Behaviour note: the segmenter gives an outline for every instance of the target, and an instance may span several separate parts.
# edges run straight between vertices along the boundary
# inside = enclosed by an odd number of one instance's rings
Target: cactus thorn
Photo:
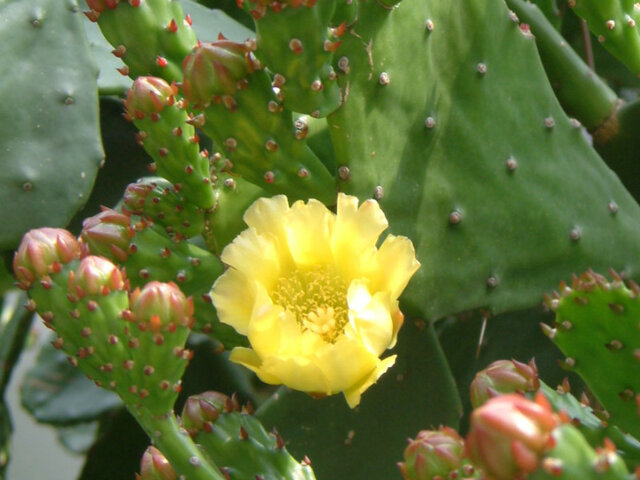
[[[240,426],[239,437],[242,440],[247,440],[249,437],[249,435],[247,431],[244,427],[245,426]]]
[[[540,325],[544,334],[549,338],[552,340],[556,337],[557,333],[557,330],[546,324],[541,322]]]
[[[542,469],[546,472],[552,476],[560,476],[563,472],[563,468],[562,461],[559,459],[550,457],[546,457],[542,462]]]

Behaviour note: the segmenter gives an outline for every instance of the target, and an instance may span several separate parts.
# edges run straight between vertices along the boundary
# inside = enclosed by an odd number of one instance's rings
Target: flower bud
[[[83,229],[81,233],[82,242],[87,245],[90,252],[95,255],[99,255],[122,262],[126,261],[129,244],[135,233],[131,226],[131,220],[128,216],[111,209],[105,208],[100,213],[83,221]]]
[[[120,1],[121,0],[86,0],[88,7],[92,10],[98,13],[102,13],[107,9],[115,9]]]
[[[213,422],[217,419],[221,412],[226,412],[233,409],[233,402],[230,397],[221,393],[213,391],[208,391],[188,398],[184,405],[181,417],[183,427],[189,431],[193,432],[210,429]]]
[[[132,315],[137,323],[144,325],[151,331],[158,332],[165,328],[178,325],[189,327],[193,324],[193,301],[191,297],[187,298],[176,284],[153,281],[146,284],[141,291],[139,287],[132,293],[130,301]]]
[[[26,289],[30,287],[36,279],[59,271],[61,266],[80,256],[81,251],[80,246],[75,237],[69,232],[63,229],[53,228],[41,228],[32,230],[25,234],[14,256],[13,267],[20,287]]]
[[[238,87],[238,81],[245,78],[255,70],[257,66],[250,54],[250,49],[248,45],[225,40],[220,40],[216,42],[204,43],[194,49],[193,53],[187,56],[183,63],[184,78],[182,87],[185,95],[189,101],[197,105],[206,105],[211,101],[213,96],[220,95],[233,95]]]
[[[488,400],[501,394],[516,393],[535,392],[540,388],[540,384],[536,365],[533,358],[528,365],[514,360],[497,360],[484,369],[477,373],[470,387],[470,395],[473,408],[477,408],[483,404]]]
[[[110,292],[116,290],[125,290],[127,286],[123,274],[112,262],[105,258],[91,255],[82,259],[76,270],[69,273],[68,284],[68,288],[69,294],[82,298],[88,295],[91,296],[106,295]]]
[[[405,480],[431,480],[435,478],[447,478],[450,473],[460,468],[464,447],[464,441],[455,430],[449,427],[441,427],[436,431],[421,430],[415,439],[411,440],[404,452],[404,462],[397,463]]]
[[[132,118],[144,118],[145,116],[161,112],[167,104],[172,104],[174,100],[174,96],[177,92],[177,88],[174,84],[170,84],[160,78],[149,76],[137,78],[128,92],[125,104],[127,115]]]
[[[466,439],[465,446],[467,456],[491,478],[495,480],[512,480],[521,474],[535,471],[538,467],[541,456],[553,446],[552,431],[559,423],[557,416],[552,413],[550,406],[542,394],[537,395],[535,403],[518,394],[508,394],[493,398],[472,412],[470,422],[470,429]]]
[[[156,448],[150,445],[144,453],[141,460],[140,475],[137,476],[137,480],[177,480],[178,476],[164,455]]]

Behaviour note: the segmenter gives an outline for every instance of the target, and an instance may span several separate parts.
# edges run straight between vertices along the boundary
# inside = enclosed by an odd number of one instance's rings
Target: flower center
[[[304,330],[309,330],[319,335],[326,341],[332,343],[336,341],[348,320],[347,289],[347,284],[344,278],[333,267],[326,265],[312,267],[304,270],[294,269],[277,280],[276,285],[272,293],[272,300],[294,314],[297,321]]]

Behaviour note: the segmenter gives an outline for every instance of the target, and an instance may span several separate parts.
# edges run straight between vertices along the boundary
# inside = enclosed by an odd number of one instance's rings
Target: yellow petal
[[[361,265],[368,263],[375,252],[375,247],[378,237],[387,228],[388,223],[384,214],[375,200],[366,200],[358,209],[358,197],[350,196],[341,193],[338,197],[336,224],[331,240],[331,247],[336,262],[347,275],[349,279],[361,277]]]
[[[278,357],[274,356],[262,359],[262,365],[261,370],[265,375],[280,379],[281,383],[291,388],[305,392],[316,393],[325,393],[329,391],[329,382],[321,369],[308,358],[298,356],[294,357]]]
[[[363,282],[355,279],[349,287],[348,298],[350,321],[357,336],[361,338],[363,343],[369,351],[378,356],[384,352],[394,342],[394,327],[390,311],[391,307],[391,301],[388,292],[379,292],[372,296]]]
[[[236,270],[231,268],[218,278],[214,284],[210,294],[213,304],[216,309],[218,317],[220,321],[231,326],[239,333],[243,335],[247,335],[256,293],[255,284],[252,280],[248,280],[246,277]]]
[[[274,286],[277,279],[280,275],[281,268],[280,255],[273,241],[266,237],[258,234],[255,230],[250,228],[240,233],[233,241],[233,242],[225,247],[222,253],[221,258],[224,263],[236,269],[246,277],[256,280],[270,290]]]
[[[335,222],[335,216],[319,201],[312,199],[306,204],[300,201],[294,203],[291,207],[287,216],[286,231],[288,245],[295,263],[299,266],[308,266],[320,264],[332,264],[333,260],[330,245],[330,240]]]
[[[371,275],[372,279],[371,290],[375,292],[380,291],[386,291],[390,293],[392,299],[397,299],[405,288],[413,274],[417,271],[420,265],[415,256],[415,251],[412,243],[407,237],[390,235],[386,237],[377,254],[374,268]]]
[[[262,368],[262,362],[254,350],[244,347],[234,347],[229,357],[232,362],[240,364],[253,371],[258,375],[260,379],[266,383],[276,385],[282,383],[280,379],[263,371]]]
[[[377,381],[380,376],[385,373],[388,369],[394,365],[396,359],[396,355],[393,355],[378,362],[375,369],[359,383],[347,390],[343,392],[346,400],[350,408],[355,408],[360,402],[362,394]]]
[[[280,195],[269,198],[260,198],[254,202],[244,214],[243,219],[249,227],[255,229],[258,233],[271,239],[275,242],[276,246],[280,252],[281,260],[289,256],[286,240],[286,232],[284,226],[284,221],[289,210],[289,206],[287,197],[283,195]]]
[[[296,341],[296,332],[299,338],[300,329],[294,319],[290,319],[290,315],[286,315],[281,306],[272,304],[265,292],[264,297],[257,300],[249,327],[248,332],[248,338],[252,347],[260,357],[264,358],[273,355],[278,355],[282,353],[288,343]]]
[[[312,357],[313,361],[323,373],[328,380],[328,388],[324,393],[331,394],[349,389],[360,382],[363,377],[368,376],[368,372],[375,368],[378,358],[365,347],[359,339],[342,336],[333,344],[325,342],[324,348],[318,349]]]

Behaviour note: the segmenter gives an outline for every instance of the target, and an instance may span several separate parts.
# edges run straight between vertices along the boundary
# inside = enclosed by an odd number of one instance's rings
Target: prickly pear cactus
[[[613,279],[610,283],[602,276],[589,271],[575,278],[571,285],[561,285],[560,291],[547,301],[556,314],[555,328],[544,325],[545,332],[567,357],[564,363],[567,368],[578,372],[610,415],[610,421],[636,437],[640,437],[640,417],[638,410],[640,368],[638,360],[638,353],[640,346],[640,334],[637,329],[640,318],[640,305],[636,299],[640,291],[634,282],[629,289],[619,276],[612,271]]]
[[[523,308],[538,301],[541,293],[578,268],[628,268],[630,256],[626,253],[615,259],[617,251],[631,252],[637,248],[638,206],[585,141],[577,122],[570,120],[559,107],[538,60],[532,36],[524,34],[514,17],[502,2],[437,2],[422,0],[406,0],[389,10],[375,2],[359,5],[357,22],[349,28],[335,54],[345,104],[328,118],[340,175],[339,188],[360,196],[378,198],[395,232],[412,237],[423,266],[405,294],[405,301],[428,318],[436,319],[451,313],[485,306],[495,312]],[[607,248],[612,234],[616,236],[620,250]],[[536,91],[535,100],[527,92]]]
[[[636,2],[621,0],[595,1],[591,0],[569,0],[568,5],[579,15],[586,20],[589,29],[597,38],[600,43],[630,69],[635,74],[640,73],[640,28],[637,24],[640,20],[640,5]]]

